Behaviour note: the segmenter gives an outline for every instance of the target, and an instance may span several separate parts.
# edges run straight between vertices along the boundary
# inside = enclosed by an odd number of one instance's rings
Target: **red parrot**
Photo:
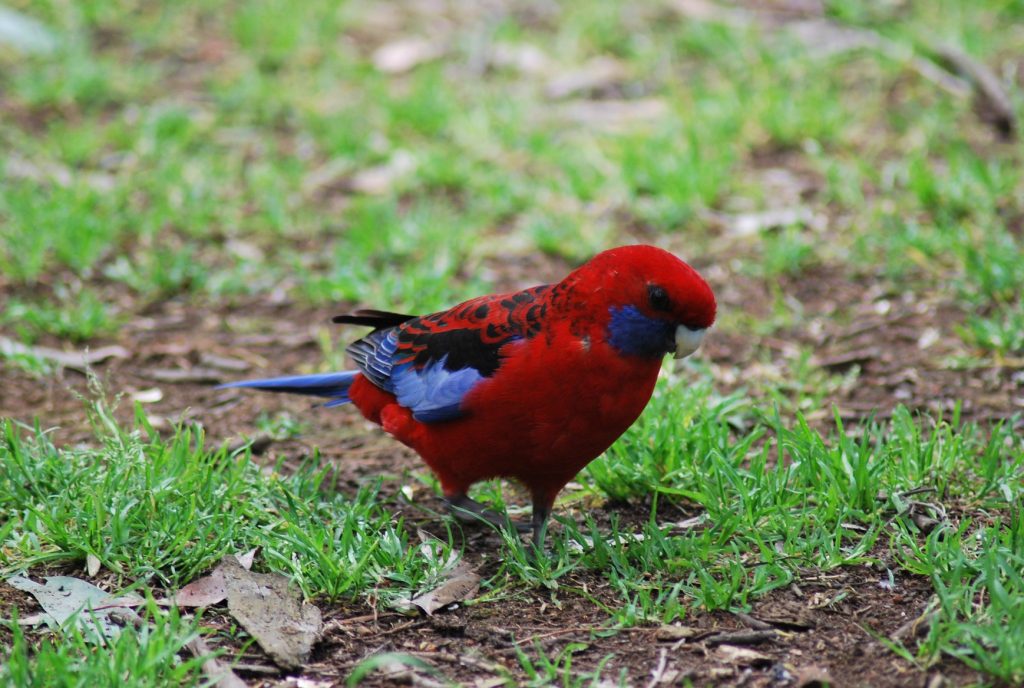
[[[326,407],[352,402],[365,417],[417,452],[438,477],[450,512],[464,519],[483,517],[496,522],[506,522],[467,496],[471,484],[494,477],[513,478],[531,491],[534,545],[543,544],[546,522],[557,494],[581,469],[607,449],[638,417],[651,397],[665,353],[681,358],[695,352],[715,318],[716,304],[711,288],[694,269],[665,249],[636,244],[603,251],[556,284],[531,287],[518,292],[477,297],[440,313],[418,316],[366,309],[333,318],[333,322],[373,327],[372,331],[346,348],[359,370],[238,382],[227,385],[326,397]]]

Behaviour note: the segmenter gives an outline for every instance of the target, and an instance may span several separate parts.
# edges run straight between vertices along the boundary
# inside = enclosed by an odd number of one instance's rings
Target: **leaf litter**
[[[257,642],[264,651],[282,668],[295,669],[302,667],[308,659],[314,643],[319,639],[323,627],[322,616],[319,608],[302,600],[299,592],[287,577],[276,573],[257,573],[250,570],[253,563],[256,549],[243,554],[225,556],[209,575],[199,578],[185,586],[169,599],[161,602],[182,607],[211,607],[227,600],[228,611]]]
[[[411,599],[408,603],[430,617],[436,612],[452,605],[472,598],[478,591],[481,578],[467,563],[463,562],[454,568],[444,582],[435,588]]]
[[[257,573],[247,570],[233,557],[225,557],[220,566],[225,582],[229,612],[256,641],[265,652],[283,669],[300,669],[307,661],[315,642],[319,639],[323,624],[320,608],[302,600],[300,593],[287,577],[274,573]]]
[[[224,573],[225,562],[232,558],[239,565],[246,570],[251,569],[253,563],[256,550],[254,549],[240,555],[229,555],[223,558],[220,564],[208,575],[195,580],[185,586],[165,603],[183,607],[206,607],[215,605],[227,599],[227,585]]]
[[[45,578],[45,585],[22,576],[15,576],[7,579],[8,584],[17,589],[32,595],[44,610],[44,614],[36,616],[34,620],[49,623],[62,628],[75,625],[90,642],[101,643],[118,635],[126,623],[140,623],[141,619],[129,605],[139,604],[137,598],[119,598],[86,581],[70,576],[54,576]]]

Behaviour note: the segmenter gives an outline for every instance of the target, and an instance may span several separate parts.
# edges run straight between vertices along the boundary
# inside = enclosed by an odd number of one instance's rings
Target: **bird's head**
[[[592,306],[597,304],[598,324],[603,328],[607,343],[623,354],[658,358],[670,352],[679,359],[693,353],[700,346],[707,329],[715,322],[716,302],[710,286],[693,268],[674,255],[662,249],[646,245],[634,245],[610,249],[599,254],[568,277],[574,284],[574,290],[585,296]]]

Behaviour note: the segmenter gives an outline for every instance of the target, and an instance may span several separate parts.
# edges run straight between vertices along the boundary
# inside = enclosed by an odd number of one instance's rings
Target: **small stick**
[[[661,681],[664,675],[667,665],[667,649],[663,648],[660,653],[658,664],[652,672],[652,677],[646,688],[655,688]]]
[[[710,646],[725,644],[742,645],[753,645],[771,641],[778,638],[778,633],[773,630],[741,630],[743,631],[724,632],[718,633],[707,637],[702,640],[703,643]]]

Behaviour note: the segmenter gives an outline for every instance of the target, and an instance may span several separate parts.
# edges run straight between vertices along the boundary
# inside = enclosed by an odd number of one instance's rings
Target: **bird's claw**
[[[483,520],[500,527],[506,527],[512,523],[508,517],[483,505],[464,494],[446,497],[445,501],[450,514],[463,523],[472,523]],[[513,524],[518,531],[520,524]]]
[[[463,494],[445,498],[446,504],[451,515],[463,523],[472,523],[481,520],[503,528],[509,527],[520,533],[526,533],[536,531],[533,523],[512,520],[505,515],[486,507],[478,502]]]
[[[534,548],[541,547],[544,539],[549,508],[534,503],[534,514],[531,522],[513,521],[504,514],[495,511],[472,499],[464,493],[444,498],[445,502],[451,515],[463,523],[471,523],[483,520],[499,527],[513,529],[519,533],[533,533]]]

